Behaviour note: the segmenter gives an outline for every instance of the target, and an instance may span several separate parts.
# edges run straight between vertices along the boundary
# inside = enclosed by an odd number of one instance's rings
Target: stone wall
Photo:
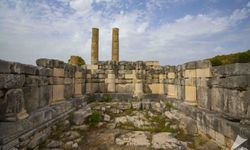
[[[37,66],[28,65],[0,60],[0,131],[6,131],[0,137],[0,145],[7,145],[12,141],[18,139],[16,144],[20,142],[18,137],[30,131],[39,127],[52,120],[57,121],[56,116],[62,114],[61,118],[65,117],[79,106],[80,107],[85,95],[92,95],[98,93],[109,93],[114,95],[117,93],[127,95],[127,97],[135,97],[147,99],[151,99],[158,96],[181,101],[184,104],[191,107],[197,107],[202,110],[210,112],[215,112],[223,118],[230,121],[239,122],[246,122],[250,120],[250,64],[235,64],[216,67],[212,67],[210,62],[206,60],[189,62],[181,65],[173,66],[160,66],[159,62],[153,61],[144,62],[142,61],[131,62],[125,61],[99,61],[98,65],[88,65],[81,67],[68,64],[58,60],[46,59],[37,59]],[[10,128],[17,125],[21,126],[18,130]],[[25,126],[27,121],[32,124]],[[48,125],[42,129],[44,130],[49,127]],[[26,141],[26,146],[30,143]]]
[[[28,65],[19,63],[0,60],[0,128],[0,149],[8,149],[15,146],[19,149],[26,147],[33,149],[42,139],[46,139],[46,134],[48,137],[49,128],[56,122],[65,117],[67,117],[70,112],[74,111],[77,107],[81,105],[84,100],[83,95],[85,91],[85,80],[86,70],[82,68],[67,64],[58,60],[41,59],[37,60],[37,66]],[[36,141],[32,140],[34,137]]]

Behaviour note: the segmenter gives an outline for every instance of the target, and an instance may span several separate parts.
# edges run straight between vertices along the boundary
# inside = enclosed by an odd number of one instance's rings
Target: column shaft
[[[97,28],[92,28],[92,38],[91,53],[91,64],[93,65],[97,65],[99,60],[98,58],[99,56],[99,29]]]
[[[119,29],[117,28],[113,28],[112,31],[112,61],[119,61]]]

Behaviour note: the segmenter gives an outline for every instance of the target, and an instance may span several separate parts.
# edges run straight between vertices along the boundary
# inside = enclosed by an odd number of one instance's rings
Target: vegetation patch
[[[250,63],[250,50],[248,50],[248,51],[236,53],[225,55],[220,55],[207,59],[211,61],[212,65],[213,66],[217,66],[230,64],[237,63]]]
[[[176,109],[173,105],[174,104],[169,103],[165,103],[166,108],[167,110]]]
[[[100,112],[96,111],[94,111],[87,119],[87,124],[91,125],[95,125],[99,123],[101,121],[102,117]]]

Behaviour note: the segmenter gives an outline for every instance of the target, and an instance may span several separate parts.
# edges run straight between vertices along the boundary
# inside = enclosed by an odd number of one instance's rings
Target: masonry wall
[[[86,70],[82,68],[64,63],[63,61],[46,59],[41,59],[37,60],[37,66],[28,65],[19,63],[0,60],[0,136],[0,149],[9,149],[13,147],[20,149],[25,148],[34,149],[39,143],[39,141],[45,140],[49,135],[51,126],[60,120],[68,116],[72,112],[83,105],[84,100],[83,95],[85,92],[85,80]]]
[[[28,131],[41,125],[48,121],[55,119],[60,113],[66,115],[77,107],[81,105],[81,100],[86,94],[103,93],[120,93],[143,98],[151,94],[160,95],[167,98],[182,101],[185,105],[196,106],[200,109],[211,112],[215,112],[219,115],[228,120],[240,122],[250,119],[250,64],[235,64],[216,67],[212,67],[210,62],[206,60],[189,62],[181,65],[173,66],[160,66],[158,62],[153,61],[149,62],[138,61],[134,62],[122,61],[117,62],[109,61],[105,61],[101,62],[97,65],[88,65],[81,67],[68,64],[58,60],[46,59],[39,59],[36,66],[28,65],[0,60],[0,116],[1,126],[0,130],[7,133],[0,137],[0,144],[9,143],[5,140],[10,132],[7,129],[11,122],[14,127],[21,121],[28,121],[33,123],[24,129]],[[12,132],[15,138],[21,135],[21,130]],[[21,124],[19,130],[25,127]],[[73,102],[78,99],[78,102]]]

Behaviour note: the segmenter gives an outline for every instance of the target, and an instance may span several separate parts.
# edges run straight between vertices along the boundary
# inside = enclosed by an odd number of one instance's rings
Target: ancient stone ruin
[[[0,150],[19,149],[97,149],[114,150],[155,149],[230,149],[238,136],[247,140],[238,147],[250,149],[250,63],[240,63],[215,67],[207,60],[194,61],[175,66],[160,66],[159,61],[138,61],[132,62],[119,60],[119,28],[113,28],[112,47],[112,61],[99,61],[98,57],[99,43],[99,29],[92,28],[91,65],[81,66],[74,65],[74,61],[70,64],[57,60],[41,58],[36,61],[37,66],[28,65],[15,62],[0,60]]]

